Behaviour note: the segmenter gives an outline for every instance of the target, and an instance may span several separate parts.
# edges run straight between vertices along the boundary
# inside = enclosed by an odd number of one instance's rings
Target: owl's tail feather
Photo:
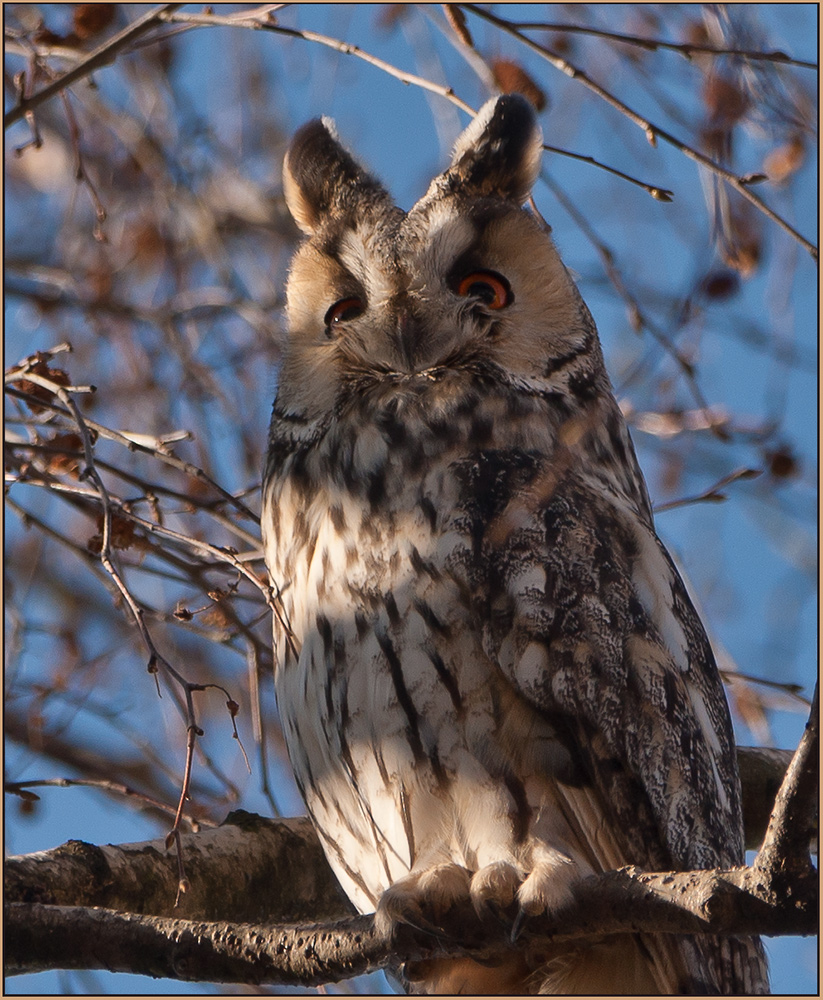
[[[570,949],[566,946],[553,957],[549,957],[539,973],[538,993],[542,995],[764,995],[769,993],[765,956],[759,940],[751,938],[692,937],[668,935],[634,935],[612,937]]]
[[[405,973],[413,992],[428,995],[636,995],[658,995],[678,992],[677,985],[682,978],[682,960],[676,970],[661,968],[666,956],[653,956],[637,936],[617,936],[597,942],[570,946],[568,942],[535,951],[510,952],[495,962],[481,964],[471,959],[438,959],[407,966]]]
[[[468,958],[431,960],[408,966],[404,970],[410,993],[431,996],[436,995],[515,996],[527,993],[530,974],[524,955],[519,953],[509,954],[493,964],[483,964]]]
[[[678,985],[682,979],[683,965],[678,950],[662,946],[659,939],[649,941],[637,935],[609,937],[596,942],[582,942],[578,945],[557,945],[552,954],[546,954],[545,963],[533,977],[531,992],[541,995],[665,995],[680,992]]]
[[[532,953],[514,952],[482,964],[471,959],[439,959],[418,963],[405,969],[411,992],[427,995],[562,995],[569,996],[592,995],[633,996],[652,995],[763,995],[769,992],[765,961],[759,940],[748,938],[693,938],[662,935],[621,935],[571,946],[567,943]]]

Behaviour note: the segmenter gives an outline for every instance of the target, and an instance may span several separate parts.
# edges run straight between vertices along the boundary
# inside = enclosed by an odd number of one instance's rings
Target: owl
[[[647,489],[605,369],[595,325],[541,220],[523,207],[540,169],[543,136],[528,102],[511,94],[488,102],[457,142],[451,164],[406,213],[341,144],[329,119],[313,121],[296,133],[286,157],[283,182],[288,208],[305,237],[294,258],[287,287],[288,334],[272,418],[264,476],[262,522],[266,562],[291,632],[275,636],[276,696],[294,773],[333,870],[355,906],[388,931],[398,922],[431,927],[448,906],[462,900],[513,920],[515,932],[531,915],[568,904],[580,879],[628,864],[660,872],[743,864],[740,792],[729,712],[710,645],[678,572],[655,532]],[[758,939],[637,934],[550,945],[504,947],[484,965],[462,957],[419,962],[402,970],[408,990],[428,994],[712,994],[769,992],[764,956]]]

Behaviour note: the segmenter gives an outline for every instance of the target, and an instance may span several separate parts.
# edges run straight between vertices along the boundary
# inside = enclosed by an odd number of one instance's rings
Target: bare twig
[[[101,437],[117,442],[133,452],[138,452],[152,456],[162,463],[184,472],[202,482],[217,493],[232,506],[255,523],[259,523],[259,518],[249,507],[231,493],[225,490],[201,469],[190,463],[181,460],[158,447],[152,447],[137,441],[126,433],[111,429],[88,418],[84,418],[87,427]],[[7,392],[24,400],[31,398],[26,394],[8,384],[17,381],[36,381],[28,374],[15,370],[6,377]],[[61,407],[49,400],[37,400],[37,404],[63,416],[71,416],[70,409]],[[37,383],[51,390],[54,383],[44,380]]]
[[[185,768],[178,806],[168,841],[177,845],[178,883],[178,895],[188,889],[180,840],[180,826],[189,792],[194,750],[197,737],[204,735],[197,723],[193,695],[194,691],[203,690],[203,686],[188,681],[159,651],[146,624],[143,609],[132,594],[114,562],[112,540],[112,508],[119,505],[119,501],[113,501],[96,466],[92,439],[87,425],[70,392],[89,391],[92,387],[63,386],[31,370],[33,364],[25,363],[5,376],[7,382],[26,381],[53,393],[71,414],[82,439],[85,465],[80,477],[92,479],[101,503],[103,517],[100,560],[130,611],[149,655],[149,672],[156,673],[158,664],[179,687],[184,698],[187,736]],[[259,585],[259,581],[243,567],[242,571]],[[161,527],[145,520],[144,525],[154,529]],[[123,508],[122,513],[134,517]],[[267,592],[267,600],[273,604]]]
[[[509,24],[519,30],[531,30],[554,31],[566,34],[585,34],[642,48],[649,51],[664,50],[674,51],[690,61],[695,54],[739,57],[754,61],[764,61],[818,70],[818,63],[796,59],[781,51],[776,50],[767,52],[745,49],[728,48],[688,42],[678,43],[670,42],[660,39],[650,39],[589,26],[558,22],[522,21],[509,20]]]
[[[209,14],[181,14],[167,13],[159,18],[168,23],[184,24],[193,27],[216,25],[239,27],[260,30],[313,42],[330,48],[342,54],[354,56],[408,85],[413,85],[440,95],[471,115],[475,115],[476,111],[454,93],[453,89],[407,72],[353,44],[309,30],[295,29],[243,14],[224,16]]]
[[[654,506],[654,513],[659,513],[702,502],[721,502],[727,499],[726,495],[720,491],[726,486],[736,481],[752,479],[762,474],[762,470],[744,468],[736,470],[722,478],[702,492],[692,497],[682,498],[659,504]]]
[[[660,186],[652,185],[622,171],[601,162],[591,156],[575,153],[561,148],[548,145],[543,145],[544,150],[582,162],[590,164],[641,188],[648,192],[656,200],[663,202],[671,202],[674,197],[673,192]]]
[[[102,243],[105,239],[102,229],[102,223],[106,220],[107,214],[96,188],[88,174],[80,144],[80,132],[76,117],[71,106],[68,91],[61,89],[60,94],[64,107],[69,128],[69,134],[75,160],[75,180],[85,185],[94,206],[96,221],[94,232],[94,238]]]
[[[657,341],[674,361],[683,374],[696,403],[706,416],[707,425],[715,436],[725,440],[726,436],[723,430],[711,416],[711,409],[699,385],[694,364],[677,347],[642,308],[638,299],[628,288],[616,264],[612,250],[602,241],[586,218],[547,171],[543,169],[541,177],[563,207],[583,232],[600,257],[608,278],[627,306],[631,327],[637,331],[644,329]]]
[[[622,114],[643,131],[653,146],[660,138],[723,180],[805,248],[816,261],[818,254],[817,247],[802,235],[758,196],[751,191],[747,178],[739,176],[638,113],[593,79],[585,72],[522,33],[508,21],[493,14],[475,4],[462,4],[463,8],[491,23],[518,40],[571,79],[576,80]]]
[[[117,54],[136,39],[162,22],[161,15],[177,9],[184,4],[171,3],[162,5],[147,12],[131,24],[96,49],[71,69],[41,90],[23,98],[4,115],[4,128],[7,128],[50,98],[75,82],[89,75],[95,70],[113,62]]]
[[[116,795],[135,799],[158,811],[174,816],[177,811],[177,807],[169,805],[128,785],[109,779],[75,778],[54,778],[50,779],[36,779],[21,781],[4,781],[4,791],[25,798],[29,789],[40,787],[54,787],[58,788],[81,787],[97,788]],[[212,826],[217,825],[206,819],[198,819],[189,814],[182,814],[185,820],[193,831],[197,831],[201,825]],[[35,799],[40,798],[32,793],[30,798]]]

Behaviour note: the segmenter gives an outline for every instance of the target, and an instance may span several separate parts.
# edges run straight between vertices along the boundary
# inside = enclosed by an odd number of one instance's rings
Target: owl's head
[[[287,289],[288,336],[276,411],[299,422],[315,422],[337,410],[355,392],[423,394],[439,379],[473,378],[481,371],[522,391],[566,393],[585,354],[591,390],[592,364],[600,355],[591,321],[543,223],[523,208],[540,168],[543,138],[530,104],[515,94],[488,101],[457,142],[451,163],[407,214],[394,206],[389,193],[343,148],[329,119],[311,121],[297,133],[286,156],[283,187],[290,212],[306,237],[294,257]]]

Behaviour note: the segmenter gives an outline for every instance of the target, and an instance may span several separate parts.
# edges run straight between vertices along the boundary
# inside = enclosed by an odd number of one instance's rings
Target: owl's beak
[[[402,309],[398,312],[395,336],[395,342],[397,358],[404,370],[410,374],[414,373],[420,360],[421,336],[421,328],[416,318],[407,309]]]

